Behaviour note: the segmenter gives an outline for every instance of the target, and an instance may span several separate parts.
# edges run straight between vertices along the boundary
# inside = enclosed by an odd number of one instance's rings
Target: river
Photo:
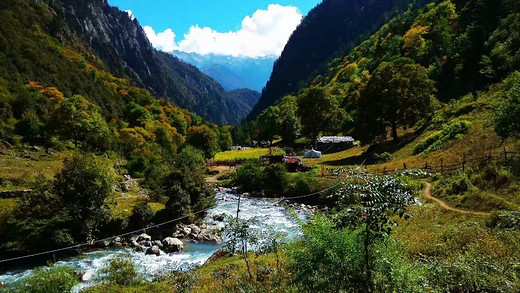
[[[112,258],[123,255],[128,255],[140,273],[149,280],[166,272],[176,270],[188,270],[196,266],[202,265],[211,255],[223,246],[223,244],[201,243],[186,243],[183,252],[168,254],[162,252],[160,256],[146,255],[142,252],[137,252],[132,248],[111,249],[89,252],[70,258],[58,261],[55,265],[72,267],[76,271],[84,272],[88,271],[93,273],[92,281],[78,284],[73,291],[78,292],[85,288],[99,283],[102,277],[100,271]],[[258,224],[252,228],[261,230],[269,228],[285,232],[289,239],[297,238],[301,231],[298,221],[286,208],[277,204],[278,200],[241,197],[239,218],[246,219],[256,217]],[[213,216],[223,214],[236,216],[237,202],[238,196],[227,191],[217,192],[217,203],[215,207],[209,210],[203,221],[207,223],[214,223]],[[0,281],[9,284],[14,284],[22,281],[33,273],[33,269],[9,271],[0,276]],[[303,220],[306,216],[303,211],[296,211],[297,217]]]

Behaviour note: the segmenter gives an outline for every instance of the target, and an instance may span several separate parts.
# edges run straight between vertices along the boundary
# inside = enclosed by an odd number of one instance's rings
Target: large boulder
[[[147,255],[154,255],[159,256],[160,254],[160,248],[156,245],[153,246],[147,249],[146,254]]]
[[[163,245],[165,250],[169,252],[175,252],[182,251],[184,248],[184,243],[178,239],[177,238],[167,237],[162,242]]]
[[[93,275],[94,274],[90,271],[87,271],[80,274],[80,281],[83,282],[88,282],[92,279]]]

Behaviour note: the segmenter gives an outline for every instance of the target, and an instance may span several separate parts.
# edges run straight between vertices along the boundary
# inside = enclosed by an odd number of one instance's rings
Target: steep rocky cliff
[[[73,34],[83,40],[107,65],[114,74],[127,77],[134,81],[138,86],[146,88],[156,95],[167,99],[216,123],[225,124],[237,124],[251,109],[225,91],[222,86],[196,68],[185,63],[176,58],[155,50],[152,46],[138,20],[130,17],[127,13],[109,5],[105,0],[63,0],[65,19]]]

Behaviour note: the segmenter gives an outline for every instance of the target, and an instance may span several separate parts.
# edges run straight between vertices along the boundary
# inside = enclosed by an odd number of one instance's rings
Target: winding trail
[[[444,209],[455,212],[459,213],[476,215],[483,216],[487,216],[491,214],[489,212],[485,212],[466,210],[455,208],[450,206],[445,202],[444,201],[433,196],[432,196],[431,192],[432,188],[432,184],[431,183],[426,181],[422,181],[422,182],[425,186],[424,193],[423,191],[424,196],[436,202]]]

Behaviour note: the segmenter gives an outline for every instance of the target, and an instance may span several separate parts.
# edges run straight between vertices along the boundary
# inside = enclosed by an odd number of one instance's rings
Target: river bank
[[[185,248],[181,251],[170,252],[160,249],[159,255],[145,253],[152,246],[144,245],[139,249],[132,247],[119,247],[113,246],[106,249],[87,252],[80,255],[57,261],[56,265],[72,267],[76,271],[80,273],[88,273],[92,276],[87,282],[83,282],[77,286],[76,291],[97,284],[101,281],[102,276],[99,272],[110,260],[116,257],[125,255],[129,256],[141,275],[149,279],[159,276],[170,271],[187,270],[203,264],[218,250],[224,245],[216,242],[210,243],[193,239],[183,242]],[[283,232],[289,238],[297,238],[301,233],[299,219],[305,219],[307,212],[300,209],[296,210],[297,219],[293,216],[285,206],[277,204],[279,200],[275,199],[263,199],[240,196],[240,209],[239,218],[244,219],[255,218],[259,224],[254,229],[264,230],[268,228]],[[236,216],[238,200],[238,195],[227,189],[223,189],[217,193],[217,203],[215,207],[207,211],[202,223],[208,227],[221,226],[225,225],[225,215],[232,217]],[[0,275],[0,281],[8,285],[23,281],[24,278],[31,275],[34,268],[13,270]],[[150,242],[156,240],[152,238]]]

